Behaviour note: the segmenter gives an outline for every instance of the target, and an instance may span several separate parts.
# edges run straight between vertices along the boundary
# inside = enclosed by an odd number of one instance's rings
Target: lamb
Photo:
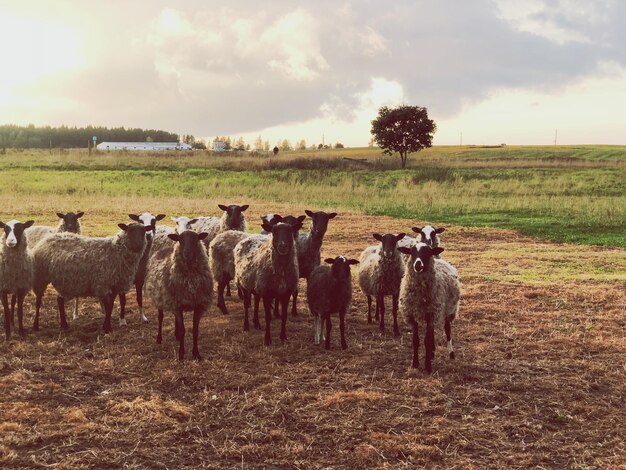
[[[209,235],[202,241],[207,248],[212,240],[219,234],[228,230],[233,230],[245,232],[247,228],[247,224],[243,212],[248,209],[249,205],[231,205],[227,206],[220,204],[217,206],[224,212],[221,218],[213,217],[200,217],[191,225],[191,229],[197,232],[205,232]]]
[[[61,219],[59,223],[56,227],[46,226],[32,226],[25,231],[30,246],[33,247],[44,238],[54,233],[70,232],[81,234],[81,228],[80,219],[85,213],[81,211],[76,213],[70,212],[64,214],[58,211],[56,215]]]
[[[377,246],[370,246],[361,253],[359,271],[359,284],[362,291],[367,297],[368,305],[368,323],[372,323],[371,309],[372,297],[376,298],[376,316],[380,316],[380,324],[379,328],[381,332],[385,332],[384,312],[385,314],[384,296],[392,295],[393,331],[395,336],[400,336],[397,320],[398,303],[400,283],[404,269],[401,257],[396,244],[405,237],[405,233],[380,235],[374,232],[373,237],[382,243]]]
[[[161,225],[157,228],[154,234],[152,250],[157,250],[164,246],[173,244],[172,240],[168,238],[169,234],[175,233],[179,234],[186,230],[190,230],[192,224],[199,220],[196,218],[190,219],[189,217],[183,216],[178,217],[171,217],[171,220],[175,223],[175,227]]]
[[[156,222],[165,218],[165,214],[159,214],[155,216],[147,212],[138,215],[134,214],[129,214],[129,218],[151,229],[146,232],[147,242],[134,279],[134,284],[136,292],[136,298],[139,309],[141,321],[148,322],[148,318],[145,316],[143,306],[143,287],[145,282],[147,266],[153,242],[154,235],[156,234]],[[126,293],[122,291],[119,295],[120,307],[120,314],[119,325],[123,326],[127,325],[125,317]]]
[[[106,334],[111,332],[111,315],[115,296],[130,289],[146,245],[146,232],[152,229],[136,222],[129,225],[121,223],[117,225],[121,230],[117,235],[110,237],[88,237],[71,233],[59,233],[51,235],[43,240],[33,249],[34,269],[33,289],[36,296],[36,311],[33,329],[39,330],[39,315],[42,298],[48,284],[52,284],[58,293],[57,300],[60,316],[60,322],[63,329],[68,329],[65,313],[65,300],[80,297],[97,297],[104,306],[105,316],[103,327]]]
[[[185,329],[183,315],[183,311],[193,311],[193,358],[199,362],[202,358],[198,349],[199,322],[201,317],[211,305],[213,292],[213,283],[209,270],[207,254],[202,242],[209,234],[187,230],[179,234],[169,234],[168,236],[175,244],[166,246],[151,254],[149,261],[146,280],[146,287],[147,293],[158,310],[158,331],[156,340],[159,345],[162,341],[163,310],[172,312],[175,317],[175,325],[176,337],[179,342],[179,360],[183,361],[185,353],[184,343]]]
[[[312,224],[309,232],[305,234],[299,234],[297,238],[298,261],[300,278],[308,279],[311,273],[316,267],[320,265],[321,257],[321,247],[328,225],[328,221],[336,217],[338,213],[313,212],[309,210],[304,211],[312,220]],[[292,316],[297,316],[297,302],[298,290],[293,292]]]
[[[345,338],[345,326],[344,319],[350,308],[352,299],[352,287],[350,265],[359,264],[358,260],[346,258],[342,255],[335,258],[326,258],[324,262],[333,266],[318,266],[311,273],[307,281],[307,300],[310,312],[314,315],[315,344],[319,345],[325,321],[326,323],[325,348],[330,350],[330,339],[331,323],[330,314],[335,313],[339,314],[341,342],[342,349],[347,349],[347,344]]]
[[[435,248],[440,246],[440,239],[439,235],[445,231],[444,227],[437,228],[427,225],[421,228],[417,227],[412,227],[412,231],[420,235],[420,242],[428,245]]]
[[[272,300],[275,299],[282,304],[281,340],[287,340],[286,329],[287,306],[291,295],[297,287],[299,273],[296,244],[292,234],[301,228],[301,223],[294,226],[281,222],[273,226],[265,224],[261,227],[272,235],[257,235],[248,237],[237,244],[234,250],[236,284],[241,289],[244,299],[244,331],[249,329],[248,317],[252,294],[262,297],[265,313],[265,337],[264,342],[266,346],[271,344],[271,334],[270,329]]]
[[[9,307],[8,294],[12,294],[17,297],[17,311],[19,330],[20,335],[24,336],[23,319],[23,306],[24,298],[31,289],[33,278],[33,258],[28,246],[28,238],[25,234],[25,230],[32,226],[34,221],[30,220],[23,223],[16,220],[12,220],[6,223],[0,222],[0,227],[5,230],[1,240],[0,251],[0,291],[4,312],[4,323],[6,339],[10,339],[13,315]]]
[[[424,243],[419,243],[411,248],[401,247],[399,251],[410,256],[405,275],[402,280],[400,291],[400,310],[412,326],[413,334],[412,342],[413,348],[412,367],[417,369],[419,362],[420,326],[424,333],[425,355],[425,370],[431,374],[435,349],[434,328],[436,324],[444,323],[448,352],[451,359],[455,357],[451,339],[451,322],[457,317],[461,287],[456,268],[444,260],[435,257],[445,250],[440,247],[432,247]]]

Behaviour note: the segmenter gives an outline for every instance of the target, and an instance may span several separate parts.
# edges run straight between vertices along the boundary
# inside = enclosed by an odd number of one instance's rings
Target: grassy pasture
[[[204,363],[177,363],[172,317],[166,315],[163,346],[155,345],[156,311],[146,302],[151,324],[140,325],[133,291],[129,295],[128,327],[102,335],[100,310],[93,300],[82,301],[80,318],[60,332],[52,288],[44,300],[41,331],[0,343],[0,468],[173,468],[529,468],[622,468],[626,463],[626,319],[626,252],[624,248],[624,150],[619,148],[573,148],[433,149],[411,160],[411,167],[403,172],[369,149],[286,155],[273,160],[189,155],[87,155],[83,153],[11,153],[0,156],[0,218],[33,218],[39,223],[56,224],[55,211],[85,210],[84,233],[92,235],[111,235],[127,213],[147,210],[172,214],[217,214],[217,203],[251,203],[247,216],[252,225],[264,212],[299,213],[306,207],[335,209],[341,214],[330,223],[321,256],[356,256],[373,241],[371,231],[405,232],[413,225],[439,220],[447,226],[444,256],[458,267],[463,285],[460,315],[452,328],[457,360],[446,359],[442,331],[436,331],[438,343],[433,376],[410,370],[410,335],[401,318],[401,338],[381,333],[366,321],[366,304],[353,275],[354,301],[347,322],[348,351],[339,350],[337,321],[333,322],[331,351],[312,345],[312,323],[304,303],[305,282],[300,283],[300,316],[287,322],[288,343],[279,344],[277,324],[272,327],[275,344],[265,349],[261,332],[241,332],[243,307],[237,298],[227,298],[229,317],[212,307],[201,323],[200,348]],[[31,326],[35,299],[27,297],[26,326]],[[569,239],[589,245],[550,242],[542,239]],[[601,222],[609,237],[590,227]],[[539,220],[553,230],[540,232]],[[366,162],[344,161],[343,155]],[[431,196],[428,210],[421,204]]]

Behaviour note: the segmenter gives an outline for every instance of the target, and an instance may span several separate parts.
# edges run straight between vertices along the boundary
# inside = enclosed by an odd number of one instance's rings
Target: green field
[[[206,152],[165,154],[109,153],[87,154],[84,150],[10,151],[0,157],[0,212],[3,218],[40,216],[48,209],[61,210],[75,204],[88,211],[102,203],[102,196],[131,198],[139,211],[154,203],[154,198],[220,199],[226,202],[269,201],[321,208],[351,209],[374,215],[384,215],[441,224],[515,229],[524,234],[554,241],[626,247],[626,147],[598,146],[561,147],[508,147],[496,148],[436,147],[411,156],[406,170],[400,170],[397,157],[383,157],[379,149],[367,148],[296,152],[283,152],[276,157],[240,155],[216,156]],[[206,207],[202,214],[216,214],[217,208]]]

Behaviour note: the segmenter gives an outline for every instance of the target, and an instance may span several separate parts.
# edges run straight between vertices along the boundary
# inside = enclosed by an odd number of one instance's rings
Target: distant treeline
[[[88,141],[92,142],[93,136],[97,136],[97,143],[106,141],[141,142],[151,141],[160,142],[179,142],[179,135],[161,130],[132,128],[127,129],[123,127],[115,128],[110,128],[98,126],[76,127],[61,126],[57,127],[44,127],[9,125],[0,125],[0,149],[9,148],[65,148],[86,147]]]

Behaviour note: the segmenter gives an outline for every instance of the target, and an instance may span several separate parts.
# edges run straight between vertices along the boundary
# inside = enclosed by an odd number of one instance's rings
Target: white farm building
[[[103,142],[98,144],[96,148],[103,151],[112,150],[127,150],[150,151],[182,150],[192,150],[192,146],[186,143],[170,142]]]

